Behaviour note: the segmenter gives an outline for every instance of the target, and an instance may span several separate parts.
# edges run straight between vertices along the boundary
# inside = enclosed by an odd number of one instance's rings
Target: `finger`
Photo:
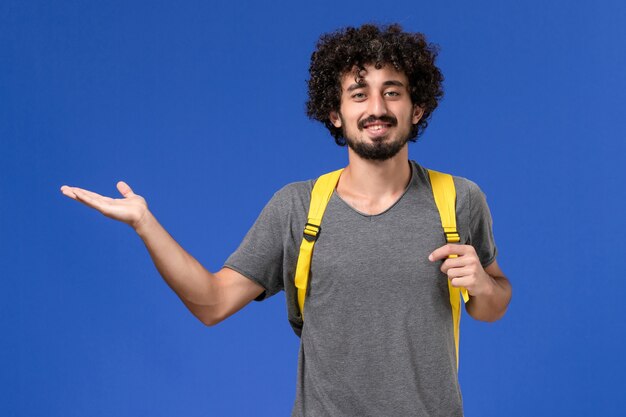
[[[73,199],[76,199],[76,196],[72,188],[66,185],[63,185],[60,189],[60,190],[64,195]]]
[[[117,188],[118,190],[125,198],[128,197],[134,196],[134,193],[129,185],[123,181],[119,181],[117,184]]]
[[[462,256],[466,251],[465,245],[455,244],[447,244],[439,248],[438,248],[429,255],[429,260],[432,262],[450,257],[452,255]]]
[[[466,288],[472,284],[471,279],[472,278],[466,277],[456,277],[458,278],[454,278],[450,279],[450,283],[453,287],[457,288],[461,287]]]
[[[70,197],[75,198],[80,194],[82,196],[89,196],[92,198],[102,199],[106,201],[110,201],[112,199],[93,192],[77,187],[64,186],[60,188],[64,194]]]
[[[106,202],[111,202],[114,200],[113,199],[88,190],[76,187],[73,188],[73,189],[75,193],[80,193],[80,195],[89,197],[95,201]]]
[[[110,206],[114,200],[108,197],[104,197],[96,193],[91,192],[83,189],[78,188],[74,188],[73,190],[76,196],[76,199],[81,202],[88,206],[93,208],[101,212],[105,211],[107,206]]]
[[[76,199],[90,206],[95,208],[95,197],[88,194],[85,190],[78,188],[73,188],[72,192],[73,191],[76,197]]]
[[[447,271],[446,275],[447,275],[449,279],[456,278],[467,277],[472,275],[472,270],[469,268],[452,268]]]
[[[458,257],[456,258],[449,258],[445,260],[442,264],[440,269],[442,272],[447,274],[448,270],[452,268],[460,268],[466,266],[466,259],[462,257]]]

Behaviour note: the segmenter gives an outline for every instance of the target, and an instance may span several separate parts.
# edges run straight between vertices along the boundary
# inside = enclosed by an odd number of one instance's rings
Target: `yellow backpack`
[[[321,230],[322,219],[327,205],[337,184],[343,168],[320,176],[315,183],[312,191],[307,223],[304,228],[303,237],[296,266],[295,281],[298,303],[301,315],[304,320],[304,309],[310,268],[314,245]],[[458,243],[460,239],[456,225],[456,213],[455,209],[456,193],[453,179],[451,175],[431,170],[428,170],[435,202],[439,211],[442,225],[447,243]],[[452,287],[448,279],[448,284],[454,329],[454,335],[456,351],[457,367],[459,358],[459,331],[461,312],[461,297],[466,302],[470,299],[466,289]]]

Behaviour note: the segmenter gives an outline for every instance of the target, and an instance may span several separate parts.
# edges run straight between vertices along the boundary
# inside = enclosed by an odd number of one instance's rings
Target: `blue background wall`
[[[446,95],[421,141],[411,146],[411,157],[424,165],[471,178],[485,190],[493,215],[500,265],[514,284],[514,297],[507,316],[493,325],[463,319],[460,378],[467,416],[623,416],[625,320],[623,183],[625,179],[626,9],[623,2],[427,2],[403,1],[386,4],[369,1],[299,3],[290,0],[247,4],[226,1],[148,2],[29,1],[3,0],[0,9],[0,416],[288,416],[294,399],[298,341],[287,324],[283,294],[250,306],[217,327],[207,328],[193,318],[160,278],[139,238],[129,229],[61,195],[59,187],[66,183],[116,197],[115,181],[123,179],[148,200],[151,210],[176,239],[208,269],[217,270],[238,244],[270,196],[285,183],[311,178],[347,163],[346,150],[337,147],[324,129],[304,116],[308,61],[319,34],[344,26],[398,21],[408,30],[424,32],[441,47],[439,63],[446,77]]]

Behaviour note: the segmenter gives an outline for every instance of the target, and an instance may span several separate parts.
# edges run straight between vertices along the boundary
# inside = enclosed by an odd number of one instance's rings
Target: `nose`
[[[386,103],[382,94],[375,94],[370,96],[369,104],[368,109],[369,115],[377,117],[387,114]]]

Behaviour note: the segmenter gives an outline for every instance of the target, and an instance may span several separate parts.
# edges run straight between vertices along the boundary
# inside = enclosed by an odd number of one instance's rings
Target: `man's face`
[[[356,78],[354,71],[344,74],[341,81],[341,102],[339,112],[331,112],[330,119],[334,126],[342,129],[347,144],[356,154],[365,159],[383,161],[396,155],[401,149],[405,147],[411,132],[412,126],[419,121],[423,113],[421,108],[412,104],[409,92],[408,80],[405,74],[397,71],[390,65],[386,65],[377,70],[373,65],[366,65]]]

